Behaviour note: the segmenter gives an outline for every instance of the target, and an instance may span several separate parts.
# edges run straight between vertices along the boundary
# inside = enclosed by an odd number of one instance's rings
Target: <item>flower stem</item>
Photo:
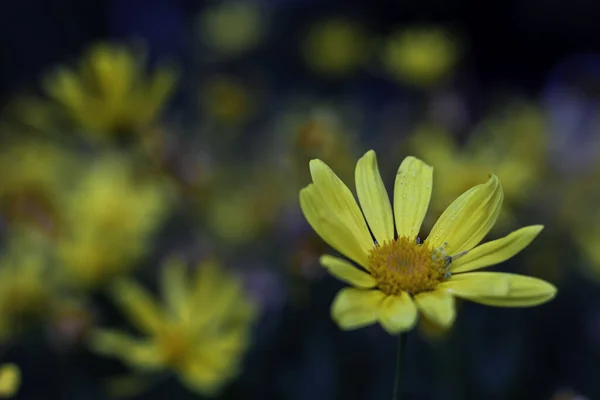
[[[407,337],[407,333],[401,333],[398,338],[397,354],[396,363],[396,370],[394,387],[393,396],[393,400],[401,400],[401,393],[403,370],[403,363],[405,351]]]

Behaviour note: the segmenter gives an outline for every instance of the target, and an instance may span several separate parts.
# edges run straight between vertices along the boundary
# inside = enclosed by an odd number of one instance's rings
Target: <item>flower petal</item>
[[[169,311],[180,320],[184,320],[191,315],[188,311],[189,305],[189,298],[190,294],[185,262],[181,259],[177,258],[169,258],[162,267],[161,288],[161,293],[164,299],[165,304]]]
[[[113,285],[111,293],[122,309],[137,326],[146,333],[152,334],[157,332],[162,328],[164,320],[163,319],[162,311],[157,303],[143,287],[132,281],[128,280],[121,280]]]
[[[468,251],[478,244],[494,225],[500,211],[503,199],[503,191],[499,180],[493,173],[487,182],[476,186],[464,193],[451,204],[442,214],[432,229],[430,234],[426,241],[433,248],[445,247],[446,254],[456,255],[464,251]]]
[[[500,307],[529,307],[539,305],[548,301],[555,297],[557,290],[555,286],[543,280],[527,276],[505,273],[496,273],[509,281],[509,290],[507,294],[503,295],[497,295],[491,294],[471,297],[469,300],[486,305]]]
[[[376,155],[374,151],[370,150],[357,162],[355,173],[356,188],[361,207],[366,218],[369,226],[376,240],[380,243],[394,240],[394,224],[392,210],[388,195],[378,169]]]
[[[500,239],[489,242],[476,247],[464,255],[453,261],[450,267],[453,273],[460,273],[474,270],[494,265],[502,262],[512,257],[530,244],[533,240],[543,229],[543,225],[534,225],[519,229]]]
[[[428,320],[435,325],[444,328],[450,327],[454,322],[456,314],[454,297],[449,293],[445,291],[431,291],[417,294],[415,297],[415,301],[420,311],[424,316]]]
[[[385,296],[380,290],[362,290],[354,288],[345,288],[339,292],[333,301],[331,311],[333,320],[337,323],[340,328],[344,330],[351,330],[356,329],[370,325],[377,321],[379,312],[380,304]]]
[[[324,267],[328,269],[329,273],[337,278],[358,288],[369,289],[374,287],[377,285],[377,281],[369,274],[360,270],[345,260],[328,255],[325,255],[320,258],[320,262]]]
[[[312,159],[309,164],[312,178],[315,186],[322,196],[331,212],[335,213],[340,221],[354,234],[365,251],[369,251],[373,246],[373,241],[363,215],[350,190],[324,162],[317,159]]]
[[[21,384],[21,372],[18,366],[14,364],[10,363],[8,364],[4,364],[0,366],[0,397],[4,398],[11,397],[16,393],[19,388]]]
[[[433,173],[433,168],[417,158],[409,156],[404,159],[399,168],[396,176],[394,194],[394,206],[395,222],[398,236],[406,236],[410,238],[415,238],[418,234],[427,211],[431,197]]]
[[[92,349],[96,352],[104,355],[116,357],[124,361],[137,368],[149,369],[150,370],[160,368],[164,366],[164,354],[161,353],[152,342],[139,340],[119,331],[104,329],[96,329],[89,335],[89,343]]]
[[[391,334],[396,334],[407,331],[413,328],[417,320],[417,309],[409,294],[403,291],[401,295],[393,296],[388,296],[381,302],[379,319],[381,324],[386,331]]]
[[[329,207],[313,183],[300,191],[300,203],[304,216],[315,231],[320,237],[332,247],[347,257],[364,267],[368,268],[369,263],[368,258],[368,252],[373,246],[372,242],[369,248],[361,242],[351,227],[339,220],[337,216]]]
[[[453,275],[450,279],[441,283],[437,286],[436,290],[446,291],[458,297],[469,299],[480,296],[505,296],[509,291],[509,279],[503,274],[492,272],[471,272],[469,273]]]

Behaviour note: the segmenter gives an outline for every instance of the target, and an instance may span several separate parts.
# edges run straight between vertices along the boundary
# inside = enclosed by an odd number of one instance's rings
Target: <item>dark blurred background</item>
[[[332,80],[311,74],[301,60],[298,47],[308,24],[329,16],[343,16],[359,22],[374,36],[387,36],[400,26],[425,24],[445,27],[460,37],[464,51],[453,81],[476,121],[495,103],[516,94],[543,105],[558,85],[581,87],[594,105],[585,112],[594,113],[600,85],[600,2],[585,0],[453,1],[431,0],[379,1],[255,0],[270,15],[266,39],[256,50],[223,65],[208,62],[198,67],[207,56],[197,42],[197,16],[218,1],[136,0],[91,1],[57,0],[5,0],[0,6],[0,97],[5,105],[20,91],[39,91],[40,76],[56,65],[72,62],[94,42],[140,40],[147,45],[150,64],[166,59],[180,67],[180,83],[170,110],[191,122],[196,117],[189,101],[202,74],[222,70],[234,76],[259,75],[258,82],[268,81],[268,94],[263,94],[264,108],[253,123],[267,125],[289,94],[314,89],[316,99],[336,101],[349,93],[362,107],[365,121],[350,126],[367,144],[361,150],[376,142],[371,112],[391,99],[411,102],[413,89],[401,89],[377,73]],[[458,321],[451,334],[440,341],[425,338],[417,331],[409,333],[403,400],[524,399],[572,400],[600,398],[600,298],[596,284],[574,270],[582,258],[573,243],[573,234],[560,231],[534,249],[541,276],[559,284],[559,297],[549,304],[533,309],[494,309],[472,304],[461,304]],[[394,376],[396,341],[377,325],[354,332],[340,332],[328,315],[332,298],[343,285],[331,277],[308,273],[290,278],[279,270],[275,276],[285,299],[262,314],[240,378],[228,385],[220,398],[230,399],[351,400],[390,398]],[[7,351],[7,358],[23,365],[23,384],[17,399],[108,399],[100,378],[128,369],[116,362],[99,359],[84,350],[58,354],[38,340],[32,345],[25,339]],[[241,249],[238,258],[255,257],[272,264],[291,259],[281,253],[299,253],[293,239],[310,235],[302,218],[294,221],[294,233],[283,237],[273,234],[261,239],[257,254]],[[135,396],[141,399],[198,398],[170,377],[156,382],[152,390]],[[571,177],[543,180],[541,189],[556,194]],[[569,137],[598,135],[598,128],[588,128],[584,117],[578,128],[564,134]],[[92,302],[109,315],[116,313],[104,295],[94,295]],[[504,265],[503,270],[522,272],[527,255]],[[560,278],[554,279],[543,265],[562,264]],[[552,201],[541,206],[543,217],[554,214]],[[167,229],[165,243],[178,243],[178,237]],[[534,222],[526,207],[520,225]],[[308,245],[323,253],[329,251],[325,246]],[[177,221],[168,229],[179,229],[184,223]],[[274,284],[264,283],[275,298]],[[398,165],[400,158],[386,162]]]

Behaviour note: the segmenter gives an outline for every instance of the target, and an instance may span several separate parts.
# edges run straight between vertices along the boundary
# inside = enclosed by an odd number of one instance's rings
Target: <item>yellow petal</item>
[[[119,331],[111,330],[98,329],[89,334],[89,346],[96,352],[103,355],[115,357],[120,359],[134,367],[148,370],[152,370],[163,367],[164,355],[159,352],[152,342],[139,340]]]
[[[358,329],[377,322],[380,304],[386,295],[377,290],[363,290],[352,288],[346,288],[339,291],[333,302],[331,310],[333,319],[341,329],[348,330]]]
[[[186,387],[199,394],[210,397],[216,396],[223,385],[230,376],[227,371],[223,371],[202,360],[198,360],[196,361],[185,364],[178,372],[180,378]]]
[[[365,245],[361,245],[360,240],[348,225],[341,221],[335,213],[329,207],[313,183],[300,191],[300,202],[301,208],[306,219],[318,235],[333,248],[365,268],[369,267],[368,252],[373,246],[373,241],[370,245],[371,247],[367,249]]]
[[[443,291],[431,291],[417,294],[415,297],[415,301],[420,311],[428,321],[441,328],[448,328],[453,324],[456,315],[454,298],[450,293]]]
[[[436,291],[445,291],[450,293],[455,296],[467,299],[471,299],[478,296],[505,296],[509,291],[509,281],[505,274],[501,274],[493,272],[471,272],[469,273],[453,275],[450,279],[441,283],[437,286]]]
[[[325,255],[320,258],[320,262],[324,267],[328,269],[329,273],[337,278],[358,288],[368,289],[377,286],[377,281],[370,275],[360,270],[346,261],[342,259],[327,255]]]
[[[309,165],[312,178],[315,186],[328,206],[329,209],[335,213],[340,221],[352,231],[357,238],[359,243],[367,253],[373,246],[373,241],[368,229],[363,215],[350,190],[324,162],[317,159],[312,159]]]
[[[12,397],[17,391],[20,386],[21,380],[21,373],[19,368],[14,364],[11,363],[0,366],[0,397]]]
[[[495,175],[491,175],[489,180],[484,184],[478,185],[466,192],[454,201],[442,214],[432,229],[430,234],[426,241],[433,248],[445,247],[446,253],[453,256],[471,249],[478,244],[494,225],[500,211],[503,199],[503,191],[499,180]]]
[[[504,273],[496,273],[509,281],[509,291],[504,295],[497,295],[491,294],[471,297],[469,300],[486,305],[500,307],[529,307],[539,305],[548,301],[555,297],[557,290],[555,286],[543,280],[531,277],[514,274]]]
[[[413,328],[417,319],[417,309],[411,297],[404,291],[401,295],[393,296],[388,296],[380,303],[379,319],[382,326],[389,334],[396,334],[407,331]]]
[[[123,280],[114,284],[112,288],[112,295],[119,304],[122,310],[126,313],[133,323],[137,325],[144,332],[152,334],[160,330],[164,322],[159,306],[145,289],[133,281]]]
[[[415,238],[418,234],[427,211],[431,197],[433,173],[433,168],[422,161],[414,157],[406,157],[401,164],[396,175],[394,194],[394,210],[396,227],[398,236],[406,236],[410,238]]]
[[[180,320],[184,320],[190,316],[188,312],[189,298],[189,288],[185,262],[181,259],[173,258],[166,261],[162,268],[161,291],[166,305],[171,313]]]
[[[371,230],[376,240],[380,243],[394,240],[394,224],[392,211],[388,195],[378,169],[376,155],[374,151],[370,150],[357,162],[355,173],[356,188],[361,207]]]
[[[466,254],[453,261],[451,265],[451,271],[454,273],[470,271],[494,265],[502,262],[512,257],[530,244],[533,240],[543,229],[543,225],[534,225],[519,229],[504,237],[481,245],[471,250]]]

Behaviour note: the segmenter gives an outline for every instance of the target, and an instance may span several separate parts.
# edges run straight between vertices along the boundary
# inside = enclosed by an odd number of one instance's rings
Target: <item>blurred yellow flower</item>
[[[61,306],[63,298],[60,288],[58,277],[52,268],[50,254],[46,246],[47,242],[32,231],[21,230],[15,233],[9,237],[7,245],[0,259],[0,342],[16,335],[33,324],[50,320]]]
[[[290,197],[297,201],[297,190],[305,185],[310,178],[306,171],[306,164],[313,158],[320,158],[337,170],[340,176],[350,178],[352,175],[357,152],[357,145],[358,139],[352,131],[352,127],[355,121],[348,121],[342,110],[325,105],[313,106],[308,110],[291,110],[284,113],[275,131],[276,135],[269,140],[269,146],[265,146],[269,154],[275,154],[283,159],[277,160],[282,164],[282,168],[275,170],[280,174],[285,176],[284,181],[288,182],[286,189]],[[296,184],[290,184],[293,179]]]
[[[252,113],[256,105],[255,103],[256,99],[252,98],[247,88],[240,82],[233,78],[222,75],[215,75],[208,80],[201,89],[201,102],[206,113],[209,117],[222,124],[235,125],[245,121],[248,116]]]
[[[544,127],[543,118],[538,109],[524,104],[516,108],[511,108],[506,117],[487,119],[482,126],[471,134],[466,144],[461,145],[453,135],[442,128],[428,125],[421,125],[409,141],[408,145],[413,153],[422,158],[436,160],[438,171],[435,182],[437,191],[432,199],[432,217],[437,217],[451,201],[463,192],[478,183],[491,171],[497,174],[502,181],[506,200],[498,227],[503,229],[515,225],[514,207],[527,202],[537,186],[538,180],[544,169]],[[426,226],[432,226],[433,220],[425,221]]]
[[[278,180],[279,177],[271,173],[268,178],[260,180],[256,176],[265,176],[265,174],[240,173],[229,176],[221,176],[219,181],[227,184],[215,188],[208,201],[204,212],[207,226],[215,237],[233,246],[243,245],[255,240],[272,226],[283,204],[284,184]]]
[[[151,237],[163,221],[168,210],[170,189],[166,183],[156,178],[137,176],[136,171],[130,160],[118,155],[106,155],[92,164],[73,190],[64,194],[62,209],[65,225],[64,231],[56,243],[58,260],[66,277],[78,286],[89,288],[102,284],[119,275],[129,272],[136,262],[150,250]]]
[[[121,281],[113,286],[114,298],[145,337],[137,338],[116,330],[98,329],[91,336],[91,345],[94,350],[105,355],[118,357],[139,372],[148,373],[169,370],[175,372],[186,386],[200,394],[207,395],[217,394],[225,384],[237,375],[245,351],[249,345],[252,324],[256,316],[256,309],[253,301],[245,295],[240,281],[227,273],[212,261],[202,263],[190,278],[186,272],[185,264],[177,260],[170,260],[162,269],[161,292],[164,304],[159,305],[144,288],[131,281]]]
[[[316,23],[310,28],[303,41],[301,50],[306,64],[316,72],[328,75],[347,75],[357,71],[367,58],[368,52],[368,42],[366,34],[360,25],[349,20],[335,18]]]
[[[441,327],[451,327],[455,318],[455,297],[466,299],[486,305],[504,307],[523,307],[541,304],[555,297],[556,287],[542,280],[514,274],[493,272],[471,272],[507,260],[525,248],[539,233],[543,227],[538,225],[522,228],[500,239],[477,246],[494,225],[501,208],[503,192],[500,182],[494,174],[487,181],[468,190],[454,201],[440,217],[426,240],[421,242],[418,235],[428,207],[432,190],[433,168],[415,157],[408,157],[402,162],[396,176],[393,207],[394,213],[378,169],[375,153],[369,150],[357,163],[355,173],[359,207],[349,189],[326,164],[317,159],[311,161],[310,166],[313,182],[299,193],[303,213],[314,230],[332,247],[361,266],[362,270],[341,258],[325,255],[321,257],[321,263],[331,274],[353,286],[340,291],[332,304],[332,317],[342,329],[355,329],[378,322],[392,335],[412,329],[419,313],[432,323]]]
[[[21,383],[21,374],[20,370],[17,365],[11,364],[0,365],[0,397],[6,398],[14,396],[19,388]]]
[[[78,165],[76,157],[65,149],[48,142],[32,139],[20,139],[3,144],[3,149],[0,153],[0,170],[3,171],[0,177],[0,210],[9,222],[37,227],[43,231],[54,234],[59,227],[59,220],[57,199],[70,181],[70,177]]]
[[[413,27],[394,33],[386,42],[383,54],[383,63],[390,74],[400,81],[418,86],[433,86],[439,83],[451,73],[459,58],[460,53],[457,41],[452,37],[450,33],[441,28],[435,27]]]
[[[65,115],[77,130],[95,140],[102,140],[124,133],[136,133],[152,126],[160,116],[162,110],[172,94],[176,83],[176,75],[172,69],[164,67],[158,68],[150,76],[145,72],[144,57],[131,51],[128,47],[120,44],[100,43],[90,48],[83,58],[79,70],[66,67],[59,67],[44,79],[44,89],[47,95],[62,107]]]
[[[205,44],[214,50],[224,55],[231,56],[236,56],[254,48],[259,43],[262,38],[265,24],[263,15],[256,2],[250,1],[221,1],[206,10],[200,15],[199,24],[200,33]]]

